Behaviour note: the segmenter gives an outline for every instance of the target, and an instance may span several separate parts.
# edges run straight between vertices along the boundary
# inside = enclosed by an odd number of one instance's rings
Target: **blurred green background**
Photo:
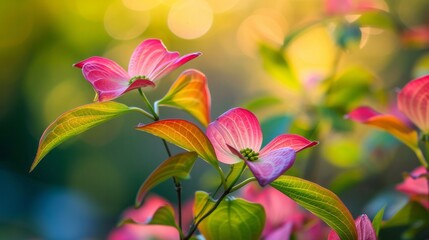
[[[200,51],[203,55],[160,81],[158,87],[146,91],[152,101],[162,97],[180,72],[188,68],[196,68],[205,73],[208,79],[212,97],[212,119],[234,106],[246,106],[253,109],[264,124],[264,133],[268,141],[273,135],[287,131],[301,133],[321,142],[316,153],[303,157],[292,172],[330,188],[341,196],[354,215],[365,212],[371,215],[389,201],[399,204],[406,199],[391,189],[402,180],[402,172],[412,170],[418,163],[412,153],[387,134],[345,121],[339,116],[357,105],[368,104],[385,112],[396,100],[395,91],[413,78],[429,72],[428,36],[410,40],[403,34],[417,26],[427,30],[429,23],[429,2],[425,0],[405,0],[375,1],[377,6],[390,14],[392,18],[368,17],[371,27],[361,29],[357,45],[340,49],[338,42],[338,19],[327,12],[324,0],[85,0],[63,1],[39,0],[0,0],[0,125],[1,133],[0,176],[0,239],[103,239],[116,224],[122,211],[133,203],[136,192],[147,175],[167,156],[159,139],[133,129],[137,124],[148,120],[132,114],[114,120],[62,144],[48,155],[31,174],[28,171],[37,149],[38,140],[46,127],[62,113],[77,106],[92,102],[95,94],[78,69],[71,65],[90,56],[105,56],[125,67],[134,48],[145,38],[160,38],[168,48],[183,54]],[[329,19],[326,23],[312,27],[294,39],[282,53],[287,57],[290,67],[305,90],[303,95],[275,80],[261,57],[261,44],[277,49],[288,34],[319,19]],[[328,106],[317,106],[317,117],[306,111],[309,106],[315,107],[320,101],[320,92],[316,86],[321,79],[335,76],[353,89],[353,76],[364,90],[358,90],[359,97],[349,100],[354,91],[337,94]],[[184,193],[189,199],[196,189],[209,189],[214,172],[203,163],[198,163],[194,169],[191,182],[184,182]],[[143,107],[137,92],[133,91],[117,100],[130,105]],[[173,184],[168,182],[154,189],[157,193],[174,201]],[[177,117],[193,120],[189,116],[177,110],[161,109],[161,118]],[[259,107],[251,102],[260,98],[268,100]],[[312,133],[308,126],[319,126]]]

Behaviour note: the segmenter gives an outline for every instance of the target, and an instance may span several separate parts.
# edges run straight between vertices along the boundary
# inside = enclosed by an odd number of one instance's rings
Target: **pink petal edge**
[[[294,149],[296,153],[297,152],[316,145],[318,144],[318,141],[311,141],[299,135],[293,134],[283,134],[278,136],[268,143],[260,152],[260,154],[262,154],[281,148],[288,147]]]

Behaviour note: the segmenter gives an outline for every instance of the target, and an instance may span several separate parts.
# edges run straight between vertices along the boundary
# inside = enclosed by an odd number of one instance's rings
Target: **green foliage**
[[[56,119],[45,131],[41,137],[36,156],[31,167],[30,172],[34,169],[46,154],[61,143],[70,138],[86,131],[113,118],[128,112],[132,110],[136,110],[136,108],[131,108],[123,104],[115,102],[98,102],[78,107],[67,112],[66,112]]]
[[[245,200],[237,198],[224,198],[214,211],[206,218],[201,222],[198,228],[206,239],[220,240],[229,239],[245,240],[252,239],[260,239],[265,221],[265,213],[263,207],[259,204],[251,203]],[[202,211],[206,212],[216,204],[216,201],[212,200],[207,193],[199,191],[197,192],[195,197],[194,214],[197,215]]]
[[[291,90],[298,90],[301,86],[292,69],[289,62],[283,54],[282,49],[275,49],[267,45],[261,44],[259,48],[260,56],[262,60],[263,66],[264,68],[270,76],[281,83],[287,88]]]
[[[380,209],[374,218],[372,222],[373,227],[376,234],[378,237],[379,231],[381,226],[384,213],[385,209],[385,207],[381,208],[383,209]]]
[[[186,179],[190,177],[190,172],[197,158],[197,154],[194,152],[185,152],[171,157],[166,160],[159,166],[155,169],[145,181],[140,188],[138,192],[135,205],[139,206],[140,205],[147,192],[160,183],[172,177],[175,177],[181,179]]]
[[[357,235],[356,228],[353,217],[347,208],[337,196],[329,190],[309,181],[295,177],[282,175],[270,185],[280,191],[320,218],[338,233],[341,239],[357,239]]]

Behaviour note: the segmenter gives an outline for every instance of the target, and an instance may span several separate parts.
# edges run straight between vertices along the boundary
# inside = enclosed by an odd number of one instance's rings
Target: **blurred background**
[[[392,214],[396,206],[404,203],[407,198],[394,191],[394,186],[402,180],[402,173],[413,169],[419,164],[412,152],[388,134],[343,119],[343,115],[358,105],[370,105],[382,112],[395,112],[396,92],[408,81],[429,72],[429,2],[425,0],[360,1],[347,6],[350,1],[308,0],[87,0],[61,1],[38,0],[0,1],[0,145],[0,239],[103,239],[116,224],[123,210],[132,205],[139,186],[153,169],[167,156],[159,139],[134,129],[137,124],[149,121],[136,114],[130,114],[110,121],[64,143],[48,154],[32,173],[28,172],[36,152],[39,139],[45,128],[63,112],[93,101],[94,92],[79,70],[71,65],[90,56],[103,56],[114,60],[125,68],[135,47],[145,38],[160,38],[169,49],[185,54],[200,51],[203,55],[163,78],[155,89],[146,90],[149,100],[161,99],[180,72],[188,68],[196,68],[206,74],[211,92],[213,119],[232,107],[243,106],[253,110],[262,123],[266,142],[278,134],[286,132],[298,133],[321,142],[315,151],[302,153],[291,173],[328,187],[340,196],[355,216],[365,212],[371,216],[388,203],[387,215]],[[184,182],[184,198],[191,198],[196,189],[211,189],[216,173],[200,160],[194,168],[191,182]],[[133,91],[116,100],[131,106],[144,107],[137,92]],[[153,190],[174,203],[173,183],[166,182]],[[194,120],[180,111],[161,108],[161,118],[176,117]]]

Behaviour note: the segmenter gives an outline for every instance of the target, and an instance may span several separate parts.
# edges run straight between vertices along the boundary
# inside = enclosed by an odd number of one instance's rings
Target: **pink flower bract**
[[[208,126],[207,131],[207,135],[212,143],[219,161],[228,164],[233,164],[244,160],[249,168],[256,178],[261,186],[265,186],[277,178],[293,165],[297,152],[303,149],[316,145],[317,142],[309,140],[301,136],[292,134],[283,134],[275,138],[261,150],[262,138],[262,131],[258,120],[254,114],[247,110],[242,108],[235,108],[226,112]]]
[[[398,99],[398,109],[402,112],[416,125],[427,135],[429,132],[429,75],[427,75],[414,80],[413,80],[406,84],[404,88],[399,92]]]
[[[108,101],[114,99],[131,90],[148,86],[155,86],[154,82],[182,65],[200,55],[200,53],[193,53],[180,57],[179,52],[169,52],[160,40],[156,39],[149,39],[142,42],[134,51],[130,60],[127,72],[115,62],[109,59],[101,57],[91,57],[78,63],[74,64],[75,67],[82,68],[83,76],[90,82],[97,93],[96,100],[101,101]]]

